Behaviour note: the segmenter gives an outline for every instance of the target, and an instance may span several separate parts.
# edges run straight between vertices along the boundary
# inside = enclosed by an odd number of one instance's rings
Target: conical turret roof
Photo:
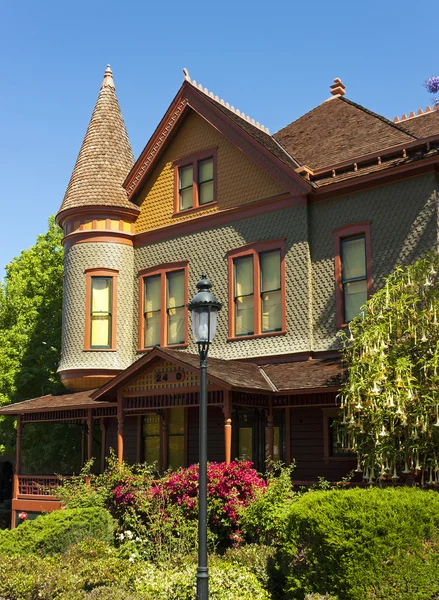
[[[122,184],[133,165],[134,159],[125,125],[117,98],[111,68],[108,64],[96,104],[58,215],[65,210],[82,207],[105,206],[138,210],[137,206],[128,200]]]

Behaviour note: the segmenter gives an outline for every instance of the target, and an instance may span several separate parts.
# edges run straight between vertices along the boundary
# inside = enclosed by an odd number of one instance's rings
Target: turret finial
[[[110,65],[108,64],[104,74],[104,79],[101,87],[105,87],[107,86],[115,88],[112,71]]]

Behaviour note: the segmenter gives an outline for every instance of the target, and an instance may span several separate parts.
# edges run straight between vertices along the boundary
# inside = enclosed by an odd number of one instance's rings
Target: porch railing
[[[44,497],[47,499],[55,498],[52,491],[63,484],[63,481],[57,476],[27,475],[14,475],[14,498]],[[63,477],[63,479],[70,479],[70,477]]]

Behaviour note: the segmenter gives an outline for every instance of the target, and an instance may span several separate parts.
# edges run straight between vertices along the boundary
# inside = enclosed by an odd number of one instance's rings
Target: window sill
[[[237,336],[229,336],[227,340],[229,342],[234,342],[244,340],[256,339],[270,337],[285,335],[287,333],[286,330],[281,330],[283,331],[270,332],[254,334],[249,335]]]
[[[83,348],[83,352],[115,352],[118,350],[115,348]]]
[[[138,348],[137,350],[137,354],[142,354],[150,351],[155,348],[175,349],[184,349],[188,347],[188,346],[187,342],[183,344],[167,345],[163,346],[159,345],[143,348]]]
[[[198,212],[200,212],[206,209],[217,205],[217,201],[215,199],[214,201],[201,205],[187,209],[174,212],[172,215],[173,218],[180,217],[183,215],[188,214],[192,214]]]

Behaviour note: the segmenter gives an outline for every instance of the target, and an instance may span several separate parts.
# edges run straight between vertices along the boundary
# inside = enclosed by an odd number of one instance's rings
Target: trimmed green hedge
[[[290,504],[281,543],[279,562],[285,578],[285,598],[301,600],[309,593],[332,594],[340,600],[429,600],[439,597],[439,493],[432,491],[426,491],[415,488],[338,490],[306,493],[299,499]]]
[[[0,554],[25,555],[32,554],[49,555],[63,552],[70,546],[88,537],[112,543],[114,536],[114,522],[109,512],[101,508],[88,508],[84,509],[73,509],[59,510],[38,517],[34,520],[25,522],[12,531],[0,531]]]

